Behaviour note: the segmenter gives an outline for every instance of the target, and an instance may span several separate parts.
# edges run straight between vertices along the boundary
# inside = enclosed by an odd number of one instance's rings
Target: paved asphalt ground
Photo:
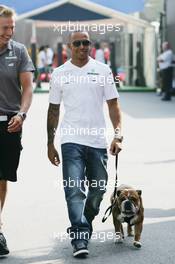
[[[46,142],[46,117],[48,105],[48,94],[35,94],[32,106],[24,126],[23,137],[23,148],[18,174],[19,180],[17,184],[10,183],[8,197],[3,216],[4,229],[11,252],[8,258],[1,258],[0,263],[5,264],[66,264],[73,263],[100,264],[104,263],[129,264],[175,264],[175,200],[174,196],[175,182],[175,98],[170,102],[162,102],[158,96],[153,93],[121,93],[121,105],[123,113],[123,133],[125,138],[122,151],[119,160],[119,183],[126,183],[142,189],[145,213],[144,229],[142,235],[142,249],[136,250],[132,245],[132,239],[126,237],[125,242],[120,245],[115,245],[110,232],[114,232],[111,216],[103,225],[101,219],[106,208],[109,204],[109,198],[112,191],[115,177],[114,158],[109,156],[108,170],[109,174],[109,186],[101,207],[101,212],[94,222],[95,238],[89,244],[90,256],[84,260],[73,259],[69,239],[64,240],[64,235],[62,235],[63,242],[60,239],[61,233],[63,234],[69,224],[63,190],[61,186],[62,171],[60,166],[58,169],[50,164],[47,159]],[[105,112],[108,128],[111,128],[106,107]]]

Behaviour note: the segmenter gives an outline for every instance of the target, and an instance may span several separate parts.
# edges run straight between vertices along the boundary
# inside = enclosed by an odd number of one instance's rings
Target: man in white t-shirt
[[[46,53],[47,65],[50,67],[52,67],[53,61],[54,52],[53,51],[48,44],[47,46],[46,44]]]
[[[110,148],[111,155],[116,155],[121,149],[122,138],[121,133],[121,116],[120,107],[118,101],[118,94],[110,68],[106,65],[99,62],[89,57],[90,43],[88,32],[73,32],[70,36],[68,45],[71,51],[71,59],[61,66],[55,69],[52,75],[50,92],[47,127],[48,133],[48,156],[51,163],[57,166],[60,164],[60,160],[59,155],[54,145],[54,139],[56,130],[58,125],[60,106],[61,101],[63,101],[65,112],[63,120],[61,124],[60,131],[62,155],[64,187],[71,227],[67,229],[69,234],[72,239],[73,253],[74,257],[85,257],[88,253],[88,240],[92,233],[92,221],[99,211],[100,204],[106,189],[107,179],[107,173],[106,169],[107,161],[107,150],[105,134],[105,122],[103,112],[103,104],[105,100],[108,105],[110,118],[114,129],[114,136]],[[87,185],[89,186],[87,196],[85,190]]]
[[[47,63],[46,50],[45,46],[41,46],[39,49],[39,51],[37,57],[37,73],[38,73],[37,75],[36,84],[35,88],[38,89],[36,88],[41,88],[41,74],[45,73],[46,71]]]
[[[95,60],[96,60],[102,63],[106,63],[105,62],[104,50],[101,48],[99,43],[96,43],[95,45],[96,51],[95,56]]]
[[[162,83],[162,91],[164,94],[163,98],[161,99],[164,101],[170,101],[171,99],[171,93],[173,77],[173,69],[172,65],[173,61],[173,53],[168,42],[164,42],[162,45],[163,52],[159,55],[157,59],[161,73]]]

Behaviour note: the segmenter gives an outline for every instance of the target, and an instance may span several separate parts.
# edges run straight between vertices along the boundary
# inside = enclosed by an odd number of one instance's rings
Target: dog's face
[[[141,202],[140,198],[141,194],[141,190],[125,189],[121,190],[118,190],[117,192],[117,196],[118,206],[122,215],[128,217],[136,215],[138,213],[140,206],[140,202]]]

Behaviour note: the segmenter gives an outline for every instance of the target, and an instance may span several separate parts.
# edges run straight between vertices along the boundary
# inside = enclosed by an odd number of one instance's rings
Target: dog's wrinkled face
[[[139,190],[127,189],[123,189],[125,190],[119,190],[117,193],[118,206],[123,216],[127,216],[128,217],[136,215],[138,213],[140,206],[140,201],[141,191]]]

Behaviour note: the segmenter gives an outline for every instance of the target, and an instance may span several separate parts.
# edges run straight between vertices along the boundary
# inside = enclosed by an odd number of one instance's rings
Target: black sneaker
[[[87,246],[88,242],[87,244],[87,241],[83,240],[75,240],[72,242],[73,250],[73,256],[79,258],[85,258],[89,253]]]
[[[7,246],[6,240],[3,234],[1,232],[0,234],[0,256],[9,254],[9,250]]]

